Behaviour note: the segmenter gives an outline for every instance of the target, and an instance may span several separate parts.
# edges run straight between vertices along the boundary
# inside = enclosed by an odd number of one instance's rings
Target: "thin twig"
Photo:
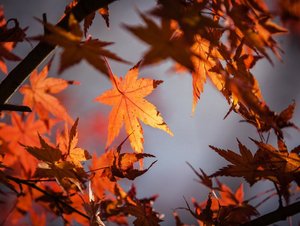
[[[279,203],[279,208],[283,207],[282,195],[281,194],[280,190],[278,186],[274,181],[273,183],[274,185],[278,195],[279,201],[278,199]]]
[[[300,201],[297,202],[281,208],[279,208],[275,211],[269,213],[250,221],[250,222],[242,224],[241,226],[259,226],[268,225],[282,220],[286,220],[287,217],[292,216],[300,212]]]
[[[26,185],[38,191],[39,191],[45,195],[52,198],[57,203],[59,203],[65,206],[71,210],[72,211],[78,214],[87,219],[90,217],[76,209],[67,203],[63,201],[58,197],[46,191],[39,187],[35,184],[26,180],[22,179],[7,175],[6,178],[10,180],[16,182],[14,183]]]
[[[27,112],[32,112],[32,110],[27,106],[18,105],[8,104],[0,104],[0,111],[12,111]]]

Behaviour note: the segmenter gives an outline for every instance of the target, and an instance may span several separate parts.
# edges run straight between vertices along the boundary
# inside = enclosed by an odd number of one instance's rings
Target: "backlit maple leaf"
[[[113,106],[112,110],[109,117],[108,136],[106,146],[109,146],[118,135],[124,123],[125,124],[125,128],[130,140],[131,145],[134,150],[139,153],[143,152],[143,131],[140,122],[140,120],[146,124],[155,128],[161,129],[171,135],[173,134],[164,121],[160,113],[153,104],[149,102],[144,98],[152,92],[162,81],[142,78],[138,80],[138,68],[137,66],[133,68],[125,75],[124,79],[116,76],[112,75],[113,84],[113,88],[105,92],[96,98],[96,100],[104,104]]]
[[[73,119],[70,117],[65,108],[53,94],[57,94],[67,88],[69,84],[74,84],[74,81],[69,81],[59,78],[53,78],[47,77],[49,69],[46,65],[40,73],[36,70],[34,70],[29,79],[31,85],[25,85],[21,87],[20,91],[24,96],[23,104],[30,107],[35,110],[41,119],[48,122],[49,118],[49,113],[50,113],[58,118],[66,121],[71,124],[73,123]]]
[[[83,186],[82,182],[87,178],[87,175],[82,167],[81,162],[85,161],[91,158],[87,151],[75,147],[77,143],[76,136],[76,129],[78,121],[77,119],[70,132],[68,148],[68,153],[64,154],[62,150],[59,149],[59,147],[54,147],[50,145],[39,135],[40,143],[40,147],[24,146],[27,151],[36,158],[41,161],[36,169],[34,176],[38,178],[55,178],[60,186],[66,191],[67,191],[75,186],[80,190],[82,190]]]
[[[78,141],[78,133],[77,128],[79,119],[77,119],[71,129],[69,133],[66,125],[66,127],[63,133],[60,134],[57,139],[59,148],[62,152],[64,154],[67,156],[67,160],[71,161],[77,167],[82,167],[81,161],[86,161],[87,159],[91,159],[91,155],[88,152],[88,151],[81,148],[77,147]]]
[[[203,92],[207,77],[208,77],[214,86],[220,91],[225,87],[225,77],[221,73],[217,73],[211,70],[216,64],[217,60],[223,59],[220,53],[214,48],[210,46],[210,42],[198,35],[194,39],[194,43],[192,47],[191,46],[191,50],[195,55],[191,57],[194,65],[194,69],[192,73],[193,98],[192,109],[192,113],[195,113],[196,106],[202,92]],[[181,66],[177,64],[175,66],[175,70],[179,72],[183,70],[186,71],[186,69]]]
[[[33,157],[24,151],[20,144],[21,143],[25,145],[34,145],[32,146],[38,145],[39,141],[38,136],[37,138],[37,133],[44,134],[48,131],[45,125],[41,120],[35,120],[35,117],[33,113],[29,114],[26,118],[22,118],[18,113],[12,112],[11,115],[11,124],[1,124],[0,129],[0,138],[8,143],[9,151],[5,157],[5,162],[8,166],[12,166],[15,163],[20,163],[27,173],[29,171],[34,172],[37,162]]]
[[[98,157],[94,154],[92,158],[92,163],[90,167],[89,167],[91,171],[95,171],[97,174],[91,179],[92,183],[92,187],[94,192],[97,197],[102,198],[105,194],[106,192],[113,193],[114,193],[114,189],[116,185],[116,182],[114,181],[109,180],[109,178],[103,175],[104,168],[108,167],[112,165],[114,160],[114,156],[113,151],[109,150]],[[102,176],[97,176],[100,175]]]
[[[97,39],[92,39],[90,38],[85,41],[82,41],[83,33],[78,23],[72,14],[71,14],[69,18],[69,23],[70,31],[55,26],[47,23],[45,25],[46,29],[50,32],[44,36],[37,38],[49,43],[63,47],[64,49],[61,56],[59,71],[60,72],[73,65],[78,63],[84,59],[93,66],[101,72],[107,75],[107,69],[103,57],[109,58],[118,61],[122,62],[126,62],[116,55],[108,50],[104,49],[107,45],[113,44],[109,42],[104,42]]]

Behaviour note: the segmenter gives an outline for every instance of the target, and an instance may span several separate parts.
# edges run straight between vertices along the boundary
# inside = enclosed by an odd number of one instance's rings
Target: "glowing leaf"
[[[43,122],[39,120],[35,120],[35,117],[33,113],[31,113],[26,117],[22,116],[17,113],[13,112],[11,115],[11,124],[4,124],[0,125],[0,138],[1,138],[8,143],[9,152],[7,154],[4,159],[5,164],[9,166],[13,166],[15,164],[21,164],[23,169],[27,172],[33,172],[37,164],[36,158],[34,158],[25,151],[23,149],[20,144],[21,143],[25,145],[30,145],[34,146],[39,144],[39,140],[37,136],[38,133],[43,134],[47,133],[47,128]],[[52,124],[52,122],[49,123]]]
[[[146,124],[164,131],[172,135],[173,134],[164,121],[160,113],[153,104],[152,104],[143,98],[148,95],[163,81],[159,81],[150,79],[138,79],[138,67],[133,67],[126,75],[124,79],[113,76],[113,89],[107,91],[95,99],[98,101],[105,104],[113,106],[112,110],[109,117],[108,136],[106,146],[109,146],[118,135],[124,123],[125,124],[125,128],[130,140],[131,145],[134,150],[139,153],[143,152],[143,131],[140,122],[140,120]]]
[[[50,121],[49,120],[49,113],[50,113],[60,119],[65,120],[72,125],[73,121],[71,117],[70,117],[65,108],[53,94],[56,94],[62,91],[68,87],[68,85],[77,83],[73,81],[69,81],[59,78],[53,78],[47,77],[48,73],[48,66],[45,66],[39,74],[36,69],[30,76],[30,85],[25,85],[21,87],[20,91],[24,96],[23,104],[30,107],[37,112],[40,118],[46,122]]]

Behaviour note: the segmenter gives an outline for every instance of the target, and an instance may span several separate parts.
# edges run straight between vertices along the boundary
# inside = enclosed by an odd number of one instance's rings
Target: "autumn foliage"
[[[156,105],[146,98],[164,81],[140,77],[139,70],[150,65],[154,66],[168,59],[172,60],[172,73],[188,72],[192,77],[192,113],[194,113],[200,97],[205,94],[204,86],[208,80],[228,103],[228,111],[225,118],[230,114],[238,114],[242,120],[257,129],[257,136],[250,139],[256,148],[252,150],[237,139],[237,150],[228,150],[207,144],[220,157],[229,163],[211,174],[188,164],[197,177],[197,181],[209,189],[206,200],[184,199],[181,207],[173,207],[174,225],[181,226],[187,225],[181,220],[180,211],[187,211],[199,225],[267,225],[287,218],[300,212],[300,202],[294,199],[299,192],[300,180],[300,146],[289,149],[283,129],[295,128],[293,132],[298,133],[297,122],[292,122],[296,105],[293,101],[278,113],[271,109],[264,99],[258,82],[252,70],[258,61],[265,59],[271,64],[281,59],[282,52],[275,35],[287,35],[289,30],[299,34],[300,1],[274,0],[277,10],[272,12],[264,0],[158,0],[152,11],[138,12],[144,24],[121,26],[136,38],[147,44],[148,48],[139,62],[128,66],[129,70],[122,75],[115,75],[108,64],[112,60],[119,63],[132,64],[107,48],[114,43],[88,36],[88,30],[93,24],[96,12],[104,19],[106,26],[110,26],[110,18],[115,13],[109,10],[111,0],[73,0],[66,8],[63,16],[57,25],[48,22],[46,17],[37,20],[44,29],[44,34],[37,34],[33,37],[26,37],[27,28],[21,28],[17,18],[6,19],[4,15],[5,6],[0,8],[0,70],[5,76],[0,86],[0,111],[2,118],[0,124],[0,206],[4,211],[0,211],[0,225],[46,225],[49,220],[59,216],[62,224],[103,225],[107,222],[113,222],[118,225],[155,226],[163,223],[164,215],[153,208],[157,195],[139,199],[138,190],[133,183],[129,190],[122,187],[121,180],[133,181],[155,167],[156,158],[149,150],[144,151],[144,139],[143,126],[149,126],[159,129],[175,137]],[[94,99],[97,103],[111,106],[108,121],[106,150],[95,153],[78,146],[81,135],[78,131],[79,118],[73,119],[68,112],[68,108],[57,95],[70,86],[78,86],[79,82],[49,75],[59,74],[84,60],[101,74],[103,80],[109,80],[112,85]],[[275,188],[249,199],[244,198],[244,183],[250,186],[267,179]],[[264,202],[263,195],[268,198],[278,196],[278,209],[262,216],[256,208]],[[14,48],[24,42],[40,42],[24,60],[14,53]],[[221,181],[223,176],[243,178],[243,183],[234,191]],[[51,68],[53,60],[46,57],[57,46],[61,48],[58,71]],[[22,104],[14,105],[8,101],[16,90],[22,95]],[[10,61],[21,61],[10,73],[6,63]],[[272,145],[267,138],[271,134],[275,135],[277,143]],[[127,135],[121,138],[120,131],[124,127]],[[125,142],[130,143],[131,150],[123,147]],[[119,145],[114,142],[118,137],[123,140]],[[261,201],[259,205],[252,204],[253,199]],[[44,59],[47,63],[41,67],[37,67]],[[28,82],[22,84],[28,76]]]

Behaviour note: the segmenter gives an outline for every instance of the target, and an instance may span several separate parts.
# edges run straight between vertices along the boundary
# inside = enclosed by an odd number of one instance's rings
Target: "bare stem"
[[[269,213],[250,221],[250,222],[240,225],[242,226],[255,226],[268,225],[282,220],[286,220],[287,217],[292,216],[300,212],[300,201],[296,202],[287,206],[279,208],[275,211]]]
[[[42,193],[47,196],[52,198],[55,202],[60,204],[68,208],[72,211],[78,214],[87,219],[89,219],[89,216],[81,212],[70,205],[62,200],[58,197],[37,186],[37,185],[27,180],[18,178],[11,176],[7,175],[6,178],[20,185],[26,185]]]

